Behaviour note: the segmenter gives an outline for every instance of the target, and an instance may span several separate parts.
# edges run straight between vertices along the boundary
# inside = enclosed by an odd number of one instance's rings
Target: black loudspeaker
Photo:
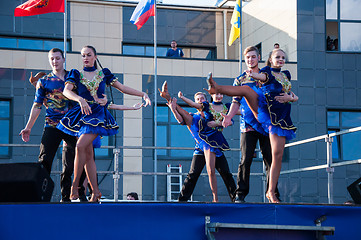
[[[41,163],[12,163],[8,164],[0,164],[0,202],[49,202],[52,196],[53,191],[54,187],[54,183],[45,169]]]
[[[360,178],[347,187],[347,189],[351,196],[353,200],[356,204],[361,204],[361,178]]]

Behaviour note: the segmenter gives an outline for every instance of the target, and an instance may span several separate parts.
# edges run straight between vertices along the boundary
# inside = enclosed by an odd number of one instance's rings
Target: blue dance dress
[[[198,121],[199,137],[202,140],[198,144],[202,150],[206,150],[210,149],[210,151],[216,153],[217,157],[222,155],[222,151],[226,151],[230,149],[229,145],[222,132],[223,131],[223,127],[210,128],[207,124],[210,120],[211,121],[221,122],[223,118],[220,113],[215,111],[212,106],[209,102],[202,103],[203,107],[204,119],[200,118]],[[230,104],[219,103],[223,105],[223,110],[221,111],[223,114],[227,114],[229,109]]]
[[[206,150],[210,150],[210,151],[215,153],[216,157],[219,157],[223,155],[223,151],[225,150],[229,150],[229,147],[223,136],[222,132],[216,130],[207,126],[207,123],[205,119],[201,115],[201,113],[195,113],[197,114],[192,114],[193,118],[191,126],[190,125],[189,130],[193,137],[196,143],[195,149],[197,153],[203,153],[205,149]],[[223,138],[226,144],[221,144],[221,145],[216,141],[214,139],[218,140]],[[205,135],[210,137],[206,139],[205,139],[200,136],[204,136]]]
[[[268,125],[269,121],[270,123],[268,129],[270,133],[275,134],[286,137],[287,141],[295,137],[296,128],[293,124],[290,116],[291,112],[291,103],[281,103],[275,100],[275,96],[277,96],[282,93],[286,93],[288,94],[291,90],[291,81],[290,83],[291,76],[289,70],[281,71],[281,69],[275,68],[270,68],[268,65],[260,70],[261,73],[266,73],[268,80],[261,88],[264,94],[267,104],[266,108],[260,103],[258,115],[258,120],[264,125]],[[278,77],[275,73],[281,73],[282,77]]]
[[[57,128],[70,135],[81,137],[82,134],[97,134],[101,136],[109,136],[117,134],[119,127],[115,120],[108,110],[107,106],[101,106],[95,102],[94,96],[100,98],[104,98],[105,89],[106,85],[110,85],[118,79],[111,73],[109,69],[105,68],[99,71],[95,69],[96,73],[93,79],[89,80],[84,77],[84,72],[75,69],[71,70],[66,80],[66,84],[74,84],[74,89],[78,95],[84,98],[88,103],[91,108],[92,113],[90,115],[82,114],[80,105],[78,104],[68,111],[66,115],[60,120],[60,124],[58,124]]]

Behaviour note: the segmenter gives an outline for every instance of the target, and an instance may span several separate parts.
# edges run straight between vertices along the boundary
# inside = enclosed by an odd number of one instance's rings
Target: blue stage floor
[[[86,239],[90,240],[131,239],[143,239],[198,240],[207,239],[205,232],[205,217],[210,216],[210,222],[248,224],[287,225],[308,226],[315,226],[314,220],[324,215],[327,219],[322,222],[322,226],[335,227],[334,235],[326,236],[326,239],[361,239],[361,206],[292,204],[266,204],[248,203],[242,204],[220,203],[168,203],[140,202],[121,202],[117,203],[85,204],[79,203],[28,203],[0,204],[0,240],[44,239],[57,240],[72,239],[81,240]],[[234,229],[221,229],[214,236],[218,239],[239,239],[246,234]],[[241,238],[244,239],[283,239],[274,232],[268,232],[261,238]],[[249,231],[250,236],[257,232]]]

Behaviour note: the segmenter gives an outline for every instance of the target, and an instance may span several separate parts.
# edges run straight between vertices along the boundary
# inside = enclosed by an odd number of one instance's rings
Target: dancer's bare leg
[[[181,116],[182,116],[184,121],[187,126],[190,126],[192,123],[193,117],[185,110],[177,104],[177,108],[176,109]],[[165,99],[166,99],[168,103],[172,100],[171,99],[169,92],[168,93],[167,81],[165,81],[162,86],[162,90],[158,89],[159,93],[160,91],[160,96]]]
[[[74,177],[71,190],[71,194],[70,199],[77,199],[79,196],[78,190],[80,178],[83,170],[86,165],[90,162],[94,162],[94,166],[95,165],[93,153],[92,142],[98,136],[95,134],[84,134],[79,137],[77,142],[76,149],[74,164]],[[85,168],[88,168],[87,173],[88,178],[92,187],[93,191],[100,191],[97,187],[96,178],[96,167],[94,172],[94,168],[89,168],[88,166]],[[94,175],[95,177],[95,184],[94,181]]]
[[[270,202],[275,203],[279,203],[279,199],[276,197],[275,192],[276,187],[280,174],[284,149],[286,138],[282,136],[278,136],[277,134],[270,134],[270,140],[272,151],[272,162],[270,170],[269,179],[269,187],[268,191],[266,195]]]
[[[209,73],[208,77],[207,78],[208,89],[204,89],[210,94],[219,93],[230,96],[238,96],[245,97],[246,101],[256,118],[257,118],[258,114],[258,96],[256,92],[252,90],[249,86],[235,86],[223,85],[219,85],[214,81],[212,77],[212,73]]]
[[[217,185],[217,181],[216,177],[215,168],[216,155],[208,149],[209,150],[204,150],[204,152],[206,163],[206,167],[209,179],[209,181],[213,197],[213,202],[218,202]]]

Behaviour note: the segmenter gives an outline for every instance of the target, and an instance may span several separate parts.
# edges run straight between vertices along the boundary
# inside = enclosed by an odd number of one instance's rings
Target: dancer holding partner
[[[240,145],[242,156],[238,167],[237,182],[237,188],[235,194],[235,202],[240,203],[245,202],[245,198],[249,192],[250,169],[257,143],[258,141],[259,143],[263,158],[263,161],[266,168],[267,190],[268,192],[269,178],[269,173],[272,161],[271,145],[270,144],[269,135],[263,128],[254,116],[252,112],[248,110],[249,108],[244,98],[234,97],[229,112],[224,117],[222,125],[227,128],[232,123],[231,120],[240,109],[241,111],[241,115],[240,128],[241,132]],[[243,53],[247,69],[257,74],[260,70],[258,65],[260,58],[259,52],[257,48],[253,46],[250,46],[245,49]],[[246,85],[250,87],[257,92],[263,91],[260,89],[261,85],[257,80],[247,76],[246,70],[234,80],[233,86],[241,86]],[[279,199],[279,193],[276,187],[276,195]]]
[[[79,137],[77,142],[76,149],[74,169],[74,177],[71,192],[71,199],[77,199],[79,195],[78,191],[80,175],[84,166],[90,184],[93,191],[90,202],[97,202],[101,196],[96,179],[96,166],[93,160],[93,151],[92,142],[98,135],[103,136],[108,136],[115,135],[118,131],[119,126],[107,109],[118,109],[117,105],[113,106],[111,105],[102,106],[98,103],[103,97],[106,85],[111,85],[121,92],[131,95],[143,97],[146,106],[151,104],[149,97],[146,93],[136,90],[121,84],[113,74],[106,68],[98,71],[96,62],[97,56],[95,48],[91,46],[86,46],[81,49],[81,54],[83,61],[84,70],[80,71],[75,69],[71,70],[67,79],[63,94],[70,99],[79,103],[66,114],[58,126],[59,129],[71,135]],[[137,110],[139,106],[133,108]]]
[[[190,106],[195,108],[203,114],[205,119],[205,125],[209,128],[200,128],[199,135],[202,141],[199,144],[199,148],[203,150],[206,162],[206,167],[213,196],[213,201],[218,202],[218,196],[217,181],[215,173],[215,167],[216,157],[222,156],[223,152],[230,149],[228,143],[221,132],[223,131],[222,122],[223,118],[221,114],[227,114],[230,104],[222,104],[223,94],[215,93],[217,94],[212,94],[213,103],[206,101],[197,103],[183,96],[182,92],[178,92],[178,97],[188,104]]]
[[[251,111],[255,114],[256,119],[262,124],[265,130],[269,132],[272,151],[272,163],[270,171],[270,178],[268,191],[266,195],[270,202],[275,203],[280,202],[275,193],[278,180],[281,168],[283,153],[286,139],[291,140],[295,135],[296,128],[291,121],[290,114],[291,107],[289,102],[294,102],[299,99],[291,90],[291,77],[289,71],[280,71],[285,63],[285,54],[283,50],[279,49],[274,49],[271,53],[265,68],[261,69],[260,73],[256,73],[251,71],[247,71],[247,75],[258,80],[263,84],[261,89],[265,97],[265,101],[266,105],[264,105],[262,96],[259,98],[256,92],[250,88],[246,91],[246,86],[230,86],[218,85],[212,78],[211,73],[207,81],[209,86],[208,93],[214,93],[219,92],[231,96],[236,96],[245,97],[249,106]],[[256,104],[258,98],[260,101],[260,109]]]
[[[186,125],[196,142],[195,150],[193,156],[190,170],[185,180],[179,196],[179,201],[187,201],[192,194],[198,179],[206,162],[204,152],[200,146],[204,145],[203,141],[200,136],[200,125],[207,132],[218,132],[215,134],[222,134],[208,125],[216,125],[215,121],[206,122],[202,113],[198,111],[196,114],[190,114],[178,105],[175,98],[171,99],[167,87],[167,82],[164,82],[159,94],[169,102],[167,104],[173,113],[178,122],[183,125]],[[232,174],[230,173],[228,164],[223,152],[220,151],[221,154],[217,154],[215,162],[215,168],[220,174],[225,184],[232,202],[233,201],[235,188],[236,188]],[[206,102],[205,93],[197,92],[194,97],[196,103]]]

